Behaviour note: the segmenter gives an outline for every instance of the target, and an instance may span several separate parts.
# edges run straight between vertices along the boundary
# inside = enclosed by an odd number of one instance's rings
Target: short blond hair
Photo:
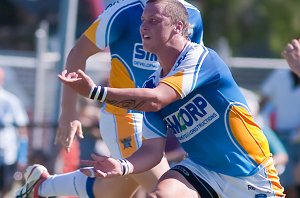
[[[177,0],[149,0],[145,3],[163,3],[165,4],[164,15],[171,18],[172,22],[174,24],[180,21],[183,23],[183,27],[182,34],[184,37],[188,38],[189,34],[189,18],[187,10],[183,4]]]

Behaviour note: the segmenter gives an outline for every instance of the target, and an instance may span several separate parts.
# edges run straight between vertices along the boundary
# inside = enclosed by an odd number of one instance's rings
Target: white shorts
[[[100,133],[103,139],[110,151],[112,158],[124,158],[128,157],[132,154],[141,146],[142,142],[142,127],[143,113],[134,113],[122,115],[115,115],[108,112],[102,109],[100,119]]]
[[[209,184],[221,198],[243,198],[241,197],[250,198],[270,198],[285,197],[283,193],[283,188],[280,184],[278,177],[273,171],[276,171],[273,164],[273,159],[270,157],[264,165],[262,169],[255,174],[251,176],[243,177],[233,177],[210,171],[188,159],[183,161],[178,164],[187,168]],[[194,187],[198,184],[193,184]]]

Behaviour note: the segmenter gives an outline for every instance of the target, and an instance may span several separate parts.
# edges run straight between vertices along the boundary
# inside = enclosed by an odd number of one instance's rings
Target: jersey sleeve
[[[188,94],[194,90],[199,80],[200,71],[201,65],[206,56],[208,52],[201,47],[196,48],[198,49],[190,50],[186,50],[189,52],[185,54],[183,53],[173,68],[173,69],[165,78],[160,81],[172,87],[181,97],[182,98],[186,97]]]
[[[190,8],[189,10],[188,8],[189,18],[190,28],[189,33],[190,31],[190,36],[189,36],[191,41],[197,43],[203,43],[203,24],[201,14],[199,10],[195,8]]]
[[[161,114],[158,112],[144,112],[143,125],[143,136],[145,139],[149,139],[161,137],[166,137],[167,131],[166,125]]]
[[[89,27],[84,33],[85,36],[90,40],[99,48],[103,50],[111,44],[119,40],[127,29],[124,26],[124,21],[127,21],[126,16],[124,19],[124,15],[121,15],[118,7],[111,7],[107,9],[89,26]]]

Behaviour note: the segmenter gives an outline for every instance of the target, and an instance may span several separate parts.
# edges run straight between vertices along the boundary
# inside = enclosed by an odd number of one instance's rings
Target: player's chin
[[[152,53],[154,53],[153,48],[151,45],[151,42],[149,41],[143,41],[143,47],[145,51]]]

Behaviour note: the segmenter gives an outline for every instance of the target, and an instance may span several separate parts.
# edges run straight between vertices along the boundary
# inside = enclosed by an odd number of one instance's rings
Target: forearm
[[[106,103],[111,104],[115,106],[127,109],[130,109],[144,111],[148,112],[153,111],[157,111],[161,109],[157,96],[153,91],[153,90],[146,88],[134,89],[136,88],[128,88],[120,89],[112,88],[108,88],[107,95],[105,101]]]
[[[135,174],[144,172],[148,170],[149,170],[155,166],[161,161],[164,154],[164,150],[165,140],[164,138],[157,138],[150,140],[145,140],[149,142],[146,143],[144,140],[142,147],[129,157],[126,159],[129,161],[130,169],[130,173]]]
[[[80,69],[75,72],[69,72],[65,69],[60,75],[59,73],[58,77],[63,83],[71,88],[78,93],[84,96],[94,100],[98,100],[119,107],[129,109],[142,111],[149,112],[155,112],[160,110],[172,102],[181,98],[181,95],[174,89],[170,86],[164,83],[160,83],[154,88],[112,88],[108,87],[96,86],[93,80]]]
[[[83,71],[85,71],[86,67],[86,62],[89,57],[95,54],[100,51],[99,49],[84,36],[82,36],[77,42],[75,46],[73,47],[68,55],[65,68],[68,72],[68,73],[75,72],[79,69]],[[62,99],[61,103],[62,107],[66,107],[75,108],[76,106],[77,93],[69,87],[65,85],[63,85],[62,94]]]
[[[107,96],[105,102],[122,108],[138,110],[146,112],[156,112],[160,110],[169,104],[176,100],[180,99],[181,97],[173,88],[168,85],[164,83],[159,83],[157,87],[153,88],[126,88],[122,89],[114,88],[108,88]]]

